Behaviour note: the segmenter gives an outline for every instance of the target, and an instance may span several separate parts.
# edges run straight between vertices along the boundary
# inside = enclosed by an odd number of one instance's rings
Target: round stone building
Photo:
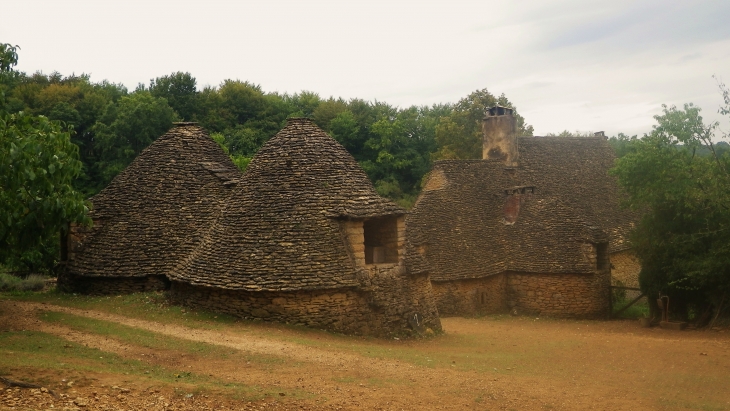
[[[172,299],[187,305],[205,308],[246,318],[257,318],[303,325],[354,334],[383,335],[408,333],[428,329],[440,330],[440,323],[425,262],[406,242],[405,210],[377,194],[365,173],[346,149],[308,119],[292,118],[280,132],[263,146],[252,160],[221,214],[196,250],[170,273]]]

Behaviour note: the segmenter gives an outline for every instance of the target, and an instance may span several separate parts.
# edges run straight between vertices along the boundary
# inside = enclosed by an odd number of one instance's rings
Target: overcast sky
[[[712,74],[730,84],[730,1],[616,0],[434,1],[324,0],[208,1],[137,1],[25,0],[3,3],[0,41],[20,45],[18,70],[29,72],[88,73],[93,81],[110,80],[134,89],[137,84],[176,71],[187,71],[197,78],[198,87],[220,84],[224,79],[246,80],[260,85],[263,90],[293,93],[307,89],[325,97],[359,98],[383,101],[400,107],[455,102],[477,89],[488,88],[495,96],[504,93],[539,135],[562,130],[638,134],[650,131],[662,104],[677,105],[692,102],[701,107],[706,120],[720,119],[717,110],[722,99]]]

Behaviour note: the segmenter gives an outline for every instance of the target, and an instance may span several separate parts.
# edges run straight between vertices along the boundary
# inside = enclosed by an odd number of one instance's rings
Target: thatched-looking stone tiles
[[[595,259],[583,244],[592,244],[598,247],[598,252],[611,253],[628,248],[627,234],[636,218],[619,207],[620,193],[615,179],[607,174],[616,157],[604,138],[519,137],[519,164],[515,167],[508,167],[500,160],[450,160],[437,162],[427,179],[423,193],[408,218],[410,239],[426,258],[431,267],[431,280],[445,281],[484,277],[504,272],[543,273],[594,273],[597,269]]]
[[[288,125],[262,147],[251,162],[220,218],[207,235],[203,243],[171,276],[171,280],[231,290],[275,291],[316,290],[358,286],[357,270],[341,229],[341,221],[403,215],[405,210],[378,195],[364,172],[351,155],[337,142],[308,119],[290,119]],[[414,255],[410,260],[422,270],[422,261]]]
[[[64,275],[71,289],[79,288],[84,278],[135,278],[153,276],[164,276],[199,244],[204,234],[214,222],[241,174],[231,160],[205,130],[193,123],[176,123],[174,127],[147,148],[103,190],[91,199],[94,225],[91,229],[74,228],[70,235],[69,257]],[[117,284],[111,292],[122,291]],[[130,291],[138,290],[134,286]]]
[[[308,119],[295,118],[288,121],[288,125],[262,147],[251,162],[220,216],[206,235],[201,245],[170,274],[172,299],[186,305],[205,308],[241,317],[279,321],[357,334],[383,335],[425,332],[427,327],[438,331],[441,327],[424,259],[405,239],[405,210],[378,195],[363,170],[343,147]]]

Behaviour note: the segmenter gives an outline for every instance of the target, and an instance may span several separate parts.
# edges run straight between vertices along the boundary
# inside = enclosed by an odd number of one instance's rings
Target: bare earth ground
[[[600,322],[501,317],[441,319],[446,333],[430,339],[410,341],[365,339],[319,332],[313,333],[290,327],[251,323],[238,323],[216,329],[195,328],[142,320],[99,311],[90,311],[42,303],[0,301],[0,332],[36,331],[54,335],[64,340],[171,370],[183,370],[219,381],[246,386],[268,394],[238,399],[215,389],[198,390],[182,381],[167,383],[98,370],[82,372],[39,367],[14,367],[6,377],[27,381],[55,381],[46,385],[60,395],[59,399],[39,390],[10,388],[0,392],[0,409],[72,409],[93,410],[194,409],[383,410],[460,409],[510,410],[730,410],[730,332],[645,329],[633,321]],[[239,353],[273,359],[265,362],[209,358],[169,349],[153,349],[39,319],[46,312],[62,313],[134,327],[164,336],[211,344]],[[14,354],[0,345],[0,356]]]

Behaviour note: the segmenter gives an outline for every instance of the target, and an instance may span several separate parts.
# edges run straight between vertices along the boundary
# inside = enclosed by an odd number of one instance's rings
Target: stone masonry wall
[[[66,237],[67,256],[66,257],[67,260],[74,260],[78,252],[82,251],[83,244],[86,239],[92,232],[92,228],[100,229],[103,223],[98,219],[94,219],[93,222],[92,227],[87,227],[81,226],[76,223],[69,224],[69,230]]]
[[[95,295],[111,295],[128,294],[138,292],[161,291],[168,289],[171,286],[169,281],[164,275],[139,277],[86,277],[78,276],[60,275],[58,281],[59,288],[67,292]]]
[[[621,285],[627,287],[639,287],[639,274],[641,270],[641,264],[631,250],[625,250],[616,253],[612,253],[610,257],[611,263],[611,281],[612,285]],[[633,299],[639,296],[642,292],[633,290],[626,290],[625,295],[628,300]]]
[[[369,264],[365,263],[364,219],[342,221],[341,230],[348,252],[356,269],[358,286],[345,288],[291,291],[255,291],[233,290],[191,285],[173,280],[170,292],[173,301],[186,305],[225,313],[239,317],[297,324],[350,334],[383,336],[390,335],[406,335],[414,332],[409,320],[417,313],[423,318],[423,326],[439,332],[441,327],[429,275],[408,275],[404,265],[405,231],[404,217],[400,216],[396,219],[398,258],[398,263]]]
[[[586,318],[602,318],[606,316],[608,311],[608,287],[610,283],[609,271],[601,271],[594,274],[543,274],[509,273],[507,281],[508,292],[507,303],[510,309],[516,309],[518,313],[525,313],[555,317]]]
[[[369,291],[365,291],[354,288],[344,289],[280,292],[242,291],[196,286],[174,281],[169,292],[173,301],[188,306],[207,309],[249,319],[258,319],[295,324],[350,334],[379,336],[411,334],[412,329],[408,322],[409,316],[416,310],[423,316],[426,326],[440,332],[441,328],[434,302],[411,299],[411,304],[403,304],[403,299],[420,294],[417,289],[431,286],[427,277],[420,277],[405,281],[390,281],[383,279],[374,282]],[[398,288],[407,293],[400,298],[390,298]]]
[[[519,314],[542,315],[554,317],[587,318],[603,318],[608,312],[608,273],[603,271],[596,274],[556,274],[506,273],[478,279],[433,282],[433,288],[439,312],[442,316],[459,315],[475,315],[505,312],[515,310]]]
[[[506,283],[504,274],[500,274],[483,278],[440,282],[432,282],[433,291],[437,304],[438,310],[441,316],[468,315],[477,315],[493,313],[506,312]]]
[[[617,280],[627,287],[639,287],[638,277],[641,270],[641,266],[640,263],[634,254],[629,250],[625,250],[617,253],[612,253],[610,257],[612,267],[611,272],[612,280]]]

